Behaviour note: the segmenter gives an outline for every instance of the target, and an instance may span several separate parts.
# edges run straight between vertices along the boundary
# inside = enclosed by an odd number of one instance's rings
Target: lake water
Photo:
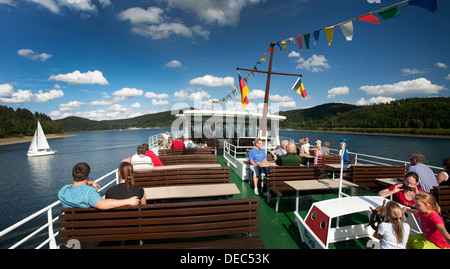
[[[167,129],[143,129],[141,130],[106,131],[93,132],[73,133],[75,136],[49,140],[50,146],[58,151],[56,155],[30,158],[26,154],[30,143],[0,146],[0,230],[2,230],[27,216],[49,205],[57,200],[57,193],[63,185],[72,183],[71,169],[77,162],[88,162],[91,167],[91,180],[96,179],[117,168],[121,160],[134,154],[138,145],[142,143],[148,143],[148,137],[156,134],[163,133]],[[443,159],[449,156],[450,139],[440,138],[429,138],[398,136],[363,135],[349,134],[337,134],[317,132],[289,131],[280,131],[280,136],[293,138],[297,143],[299,138],[309,137],[312,146],[317,138],[324,142],[328,140],[331,144],[331,148],[338,149],[340,138],[348,138],[348,151],[402,160],[408,160],[412,153],[420,153],[424,154],[429,165],[440,167]]]

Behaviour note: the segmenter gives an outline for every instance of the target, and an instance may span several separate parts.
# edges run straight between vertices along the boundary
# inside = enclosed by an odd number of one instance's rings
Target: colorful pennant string
[[[330,46],[332,42],[334,34],[334,28],[339,27],[347,41],[352,41],[353,37],[353,21],[357,20],[376,24],[380,24],[380,20],[373,15],[375,14],[379,15],[384,20],[400,16],[401,12],[397,9],[409,5],[421,7],[435,13],[438,9],[437,5],[437,0],[405,0],[387,7],[362,15],[338,24],[316,30],[312,32],[306,33],[292,37],[276,42],[276,45],[282,50],[288,52],[287,44],[290,42],[297,42],[301,52],[303,49],[303,44],[309,51],[310,39],[312,33],[314,44],[317,45],[321,31],[324,30],[325,32],[328,44]],[[225,102],[233,97],[238,91],[238,86],[236,86],[232,93],[221,99],[215,102],[218,103]],[[257,65],[263,62],[267,62],[265,58],[272,49],[271,46],[262,56],[252,69],[257,70]],[[254,72],[250,72],[242,79],[248,83],[249,74],[255,76]],[[248,102],[247,96],[245,96],[246,101]],[[275,53],[278,50],[273,49]],[[248,90],[247,86],[244,87]],[[241,77],[239,83],[241,83]],[[303,88],[304,89],[303,84],[301,84]]]

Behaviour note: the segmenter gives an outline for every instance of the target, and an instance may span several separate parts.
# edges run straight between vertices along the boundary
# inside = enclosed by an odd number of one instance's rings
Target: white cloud
[[[269,101],[278,102],[288,102],[293,101],[293,98],[289,96],[281,96],[277,94],[275,95],[269,95]]]
[[[441,68],[447,68],[447,65],[444,63],[439,62],[434,65]]]
[[[199,90],[195,92],[193,92],[193,90],[188,89],[186,90],[181,90],[177,92],[174,93],[174,97],[175,99],[180,101],[183,100],[192,100],[190,101],[206,99],[211,97],[208,93],[202,90]],[[192,93],[187,92],[189,91],[192,91]]]
[[[205,40],[209,40],[209,31],[198,25],[188,27],[178,20],[176,21],[171,21],[169,17],[164,15],[164,10],[158,7],[150,7],[146,10],[139,7],[134,7],[120,12],[118,16],[119,20],[125,21],[126,20],[130,21],[134,33],[145,36],[149,36],[153,39],[161,39],[168,38],[171,34],[181,35],[190,38],[194,36],[194,34],[202,36]]]
[[[64,92],[61,90],[60,90],[53,89],[48,92],[44,92],[41,90],[37,91],[39,92],[35,94],[34,93],[33,100],[39,103],[44,103],[54,99],[60,98],[64,96]]]
[[[240,15],[243,9],[248,7],[253,4],[258,4],[264,0],[233,0],[221,1],[199,0],[194,1],[178,0],[162,0],[168,3],[168,8],[176,8],[195,14],[199,19],[208,23],[217,23],[221,26],[236,26],[239,21]]]
[[[335,98],[338,96],[344,95],[348,95],[349,93],[349,87],[345,86],[343,87],[336,87],[329,90],[328,91],[328,95],[327,97],[328,99]]]
[[[432,84],[430,81],[424,78],[418,78],[418,79],[406,81],[401,81],[397,83],[393,84],[388,84],[372,86],[368,86],[368,85],[360,87],[360,89],[368,94],[373,95],[383,95],[406,94],[435,94],[444,89],[446,87]]]
[[[58,14],[62,13],[61,12],[61,8],[63,7],[67,7],[71,9],[82,11],[85,11],[94,12],[98,9],[96,7],[92,2],[91,4],[91,0],[28,0],[30,1],[46,8],[53,13]],[[109,0],[100,0],[102,6],[107,6],[105,5],[111,4]]]
[[[40,90],[36,93],[34,95],[31,90],[24,90],[20,89],[15,91],[13,86],[10,84],[0,84],[0,102],[5,103],[21,104],[23,103],[30,102],[34,101],[40,103],[44,103],[54,99],[60,98],[60,97],[64,96],[64,91],[60,90],[53,89],[47,92]]]
[[[295,51],[291,51],[288,56],[289,57],[296,57],[296,58],[300,57],[300,53],[299,53]]]
[[[363,98],[359,99],[356,103],[356,105],[360,106],[365,105],[377,104],[384,103],[390,103],[391,101],[395,101],[396,99],[389,97],[385,97],[379,96],[377,97],[373,97],[368,100],[368,101]]]
[[[124,100],[124,99],[138,96],[142,96],[144,93],[143,91],[135,88],[123,88],[123,89],[113,92],[112,94],[114,97],[114,101],[117,101]]]
[[[145,98],[152,99],[152,98],[157,99],[165,99],[169,97],[168,94],[162,93],[164,94],[158,94],[151,92],[146,92],[145,94]]]
[[[415,68],[413,69],[403,69],[401,70],[404,76],[408,75],[423,74],[429,72],[424,70],[419,70]]]
[[[141,106],[142,105],[138,102],[137,102],[133,104],[129,107],[136,108],[140,108]]]
[[[135,8],[130,8],[119,13],[118,18],[121,20],[129,20],[131,24],[135,25],[136,24],[147,23],[156,24],[162,22],[162,16],[161,16],[164,12],[161,8],[155,7],[150,7],[146,10],[139,7],[133,7]]]
[[[329,69],[330,67],[327,60],[324,55],[319,55],[313,54],[313,56],[306,60],[305,61],[302,57],[297,60],[298,64],[296,68],[299,69],[304,69],[309,71],[316,72],[324,71],[325,69]]]
[[[10,97],[14,91],[14,87],[10,84],[0,84],[0,97]]]
[[[209,75],[205,75],[205,76],[193,79],[190,82],[191,85],[199,85],[213,87],[225,87],[234,88],[234,78],[232,77],[226,77],[224,78],[216,77]]]
[[[65,74],[53,75],[50,76],[49,81],[59,81],[66,82],[70,84],[92,84],[109,85],[108,81],[104,77],[102,72],[97,70],[93,71],[89,71],[86,73],[82,73],[78,70],[74,71],[75,72]]]
[[[152,101],[152,105],[155,106],[165,106],[169,104],[170,103],[166,100],[158,100],[160,101],[153,99]]]
[[[89,103],[89,105],[96,106],[100,106],[111,105],[112,103],[111,101],[103,100],[97,100],[95,101],[91,101],[93,102]]]
[[[173,60],[164,65],[167,67],[170,68],[180,68],[182,67],[182,63],[177,60]]]
[[[41,61],[43,62],[47,60],[53,56],[50,54],[44,53],[40,53],[40,54],[30,49],[21,49],[17,51],[18,55],[22,56],[35,61]]]
[[[251,91],[247,94],[248,98],[253,99],[264,98],[265,96],[265,91],[259,90],[260,89],[256,89]]]
[[[450,74],[448,74],[445,78],[446,80],[450,80]]]
[[[87,103],[76,101],[72,101],[70,102],[65,104],[61,104],[58,106],[60,111],[71,111],[78,110],[82,104],[83,105]]]

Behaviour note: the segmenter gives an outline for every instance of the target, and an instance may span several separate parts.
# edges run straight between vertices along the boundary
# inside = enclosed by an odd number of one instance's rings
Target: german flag
[[[247,96],[247,95],[249,92],[248,88],[245,83],[245,82],[242,78],[239,72],[239,83],[241,92],[241,96],[244,109],[249,103]]]
[[[298,78],[298,79],[292,88],[292,89],[300,95],[305,99],[307,95],[306,91],[302,82],[300,78]]]

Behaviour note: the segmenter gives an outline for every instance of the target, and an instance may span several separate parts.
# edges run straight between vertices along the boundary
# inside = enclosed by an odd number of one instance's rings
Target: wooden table
[[[144,188],[147,200],[169,199],[190,198],[215,197],[236,195],[241,193],[237,187],[234,183],[221,183],[219,184],[206,184],[188,185],[170,186],[158,187]]]
[[[339,188],[339,179],[313,179],[311,180],[301,180],[289,181],[285,181],[286,184],[290,186],[296,190],[296,211],[298,211],[299,205],[299,195],[300,191],[319,190],[327,190],[332,189]],[[358,187],[358,185],[348,181],[342,179],[342,187]]]
[[[403,180],[401,180],[397,178],[378,178],[374,179],[380,182],[384,183],[390,186],[391,185],[398,184],[400,184],[404,183]]]
[[[213,164],[187,164],[175,165],[157,166],[154,167],[154,170],[162,170],[175,169],[194,168],[212,168],[221,167],[221,165],[217,163]]]

